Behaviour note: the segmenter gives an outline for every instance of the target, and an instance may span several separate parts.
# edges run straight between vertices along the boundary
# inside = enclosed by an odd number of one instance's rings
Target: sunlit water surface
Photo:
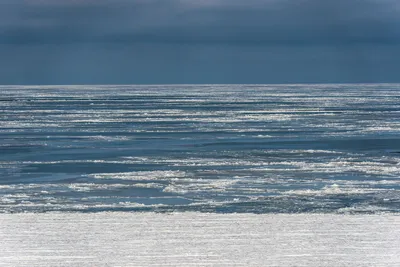
[[[318,212],[335,213],[363,213],[400,212],[400,84],[355,84],[351,85],[221,85],[99,86],[0,86],[0,213],[17,212],[78,211],[85,212],[108,211],[181,211],[279,213]]]

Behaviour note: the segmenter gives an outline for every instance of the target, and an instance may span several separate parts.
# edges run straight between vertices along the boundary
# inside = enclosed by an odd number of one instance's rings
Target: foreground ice
[[[289,215],[281,214],[216,214],[194,213],[175,213],[169,214],[104,212],[100,213],[0,214],[0,266],[184,266],[345,266],[391,266],[395,267],[400,266],[400,215],[360,215],[306,214]]]

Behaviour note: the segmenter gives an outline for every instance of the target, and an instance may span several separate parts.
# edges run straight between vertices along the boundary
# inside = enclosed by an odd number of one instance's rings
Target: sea
[[[107,211],[132,212],[161,212],[254,213],[316,213],[375,214],[400,212],[400,84],[315,84],[259,85],[112,85],[58,86],[0,86],[0,213],[21,213],[68,212],[91,213]]]

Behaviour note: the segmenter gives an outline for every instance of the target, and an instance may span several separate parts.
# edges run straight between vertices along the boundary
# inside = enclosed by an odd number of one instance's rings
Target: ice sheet
[[[319,266],[351,266],[400,267],[400,216],[392,215],[277,214],[218,214],[196,213],[131,213],[106,212],[102,213],[56,213],[0,214],[0,266],[28,267],[41,266],[218,266]]]

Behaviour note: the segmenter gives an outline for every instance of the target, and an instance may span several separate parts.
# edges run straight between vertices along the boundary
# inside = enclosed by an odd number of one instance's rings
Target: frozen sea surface
[[[220,266],[341,267],[347,266],[356,267],[400,267],[400,216],[392,215],[278,214],[234,214],[176,213],[168,214],[113,212],[102,213],[0,214],[0,266],[8,267],[63,266],[67,267],[94,266],[98,267],[107,266]]]
[[[354,84],[350,85],[228,85],[108,86],[0,86],[0,213],[64,211],[85,212],[112,211],[149,211],[164,212],[181,211],[267,213],[399,213],[400,207],[400,84]]]

